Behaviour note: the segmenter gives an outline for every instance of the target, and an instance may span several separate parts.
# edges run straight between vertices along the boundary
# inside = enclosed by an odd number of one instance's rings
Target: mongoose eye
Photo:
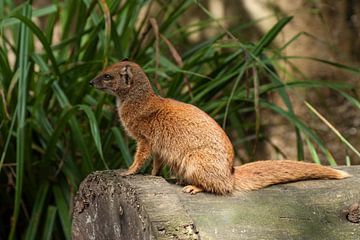
[[[113,77],[109,74],[104,74],[103,78],[105,79],[103,80],[111,80]]]

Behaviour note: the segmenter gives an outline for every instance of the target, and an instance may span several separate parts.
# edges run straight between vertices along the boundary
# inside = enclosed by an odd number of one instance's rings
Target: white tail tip
[[[352,175],[346,172],[341,170],[337,170],[337,171],[339,174],[339,179],[342,179],[351,177]]]

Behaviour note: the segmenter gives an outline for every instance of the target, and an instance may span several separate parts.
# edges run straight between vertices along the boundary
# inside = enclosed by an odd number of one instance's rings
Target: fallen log
[[[354,176],[343,180],[312,180],[278,185],[269,187],[261,190],[236,194],[229,196],[218,196],[206,193],[200,193],[193,195],[181,193],[181,186],[167,182],[164,178],[145,175],[138,175],[126,177],[120,177],[121,170],[93,172],[81,184],[74,201],[72,231],[73,239],[124,239],[128,240],[139,239],[333,239],[360,239],[360,166],[340,167]]]

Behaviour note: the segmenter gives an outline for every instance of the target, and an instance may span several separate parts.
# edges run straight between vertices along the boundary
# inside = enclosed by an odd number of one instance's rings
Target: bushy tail
[[[268,160],[264,161],[259,161],[235,167],[234,178],[235,176],[235,190],[253,190],[263,188],[270,185],[295,181],[313,179],[343,179],[351,176],[351,175],[343,171],[311,163],[288,160]]]

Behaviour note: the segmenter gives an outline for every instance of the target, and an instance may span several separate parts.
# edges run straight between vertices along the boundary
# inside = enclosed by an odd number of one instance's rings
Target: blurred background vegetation
[[[70,239],[72,199],[82,179],[92,171],[127,167],[131,162],[135,144],[124,133],[116,117],[114,98],[89,87],[88,82],[105,66],[124,58],[130,58],[143,66],[157,92],[162,95],[197,105],[216,119],[229,135],[234,145],[237,164],[265,158],[290,158],[326,164],[359,164],[360,160],[359,62],[360,4],[356,1],[288,0],[212,0],[206,1],[184,0],[179,1],[151,0],[39,0],[29,1],[1,0],[0,5],[0,176],[0,239]]]

